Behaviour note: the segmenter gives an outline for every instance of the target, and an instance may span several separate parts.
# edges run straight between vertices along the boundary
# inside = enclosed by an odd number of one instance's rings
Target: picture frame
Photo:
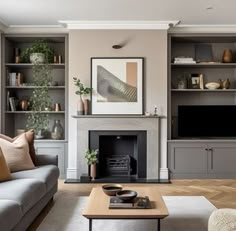
[[[203,78],[203,74],[197,73],[192,73],[190,77],[190,85],[191,89],[203,89],[204,87]]]
[[[91,97],[91,114],[104,115],[143,115],[144,110],[143,109],[143,97],[144,62],[144,57],[91,57],[91,86],[93,90]]]

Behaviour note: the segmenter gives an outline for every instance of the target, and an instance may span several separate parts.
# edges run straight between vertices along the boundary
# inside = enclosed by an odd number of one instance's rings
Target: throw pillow
[[[0,182],[10,180],[11,178],[10,170],[9,169],[7,165],[6,161],[4,157],[1,148],[0,150]]]
[[[0,138],[0,146],[2,150],[2,152],[5,158],[9,168],[11,172],[14,172],[24,170],[32,169],[35,167],[30,157],[29,152],[29,147],[28,142],[26,138],[26,134],[24,133],[18,137],[12,142],[10,142],[4,139]]]
[[[34,130],[32,129],[30,130],[26,132],[25,131],[26,138],[28,142],[29,148],[29,153],[32,160],[35,166],[36,164],[37,166],[36,152],[34,146]],[[17,136],[13,138],[7,136],[2,134],[0,134],[0,138],[4,139],[10,142],[12,142],[18,138],[20,136]]]

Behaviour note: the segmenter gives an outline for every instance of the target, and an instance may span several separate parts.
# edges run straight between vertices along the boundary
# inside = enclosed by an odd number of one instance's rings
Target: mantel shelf
[[[72,115],[72,117],[76,119],[81,118],[146,118],[144,119],[153,118],[166,118],[165,116],[161,116],[157,115],[158,116],[150,115],[152,116],[138,115]]]

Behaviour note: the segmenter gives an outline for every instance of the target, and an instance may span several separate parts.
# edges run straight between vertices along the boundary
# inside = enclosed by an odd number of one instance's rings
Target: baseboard
[[[168,180],[169,178],[169,169],[167,168],[160,168],[160,179],[163,180]]]
[[[77,179],[78,178],[77,173],[77,168],[67,168],[67,171],[66,178],[73,179]]]

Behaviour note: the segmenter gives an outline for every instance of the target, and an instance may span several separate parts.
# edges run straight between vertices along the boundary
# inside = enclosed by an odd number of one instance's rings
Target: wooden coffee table
[[[92,220],[95,219],[153,219],[157,220],[157,230],[160,231],[160,220],[168,216],[168,210],[163,200],[155,186],[144,185],[146,186],[127,187],[123,189],[127,189],[137,191],[139,197],[143,197],[148,196],[151,202],[152,209],[109,209],[109,197],[103,191],[101,187],[97,188],[93,188],[90,195],[86,206],[83,212],[83,216],[89,219],[89,231],[92,231]]]

